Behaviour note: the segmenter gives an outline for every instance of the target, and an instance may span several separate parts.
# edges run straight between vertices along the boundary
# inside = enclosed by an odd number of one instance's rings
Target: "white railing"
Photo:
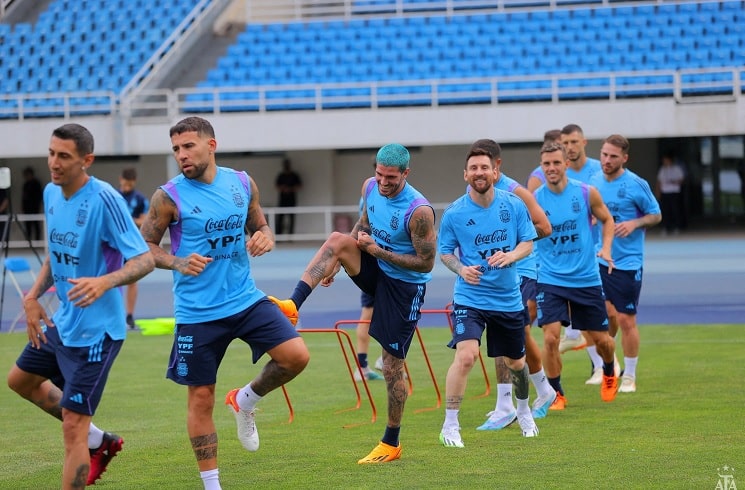
[[[467,13],[482,11],[497,11],[541,9],[607,7],[611,6],[672,3],[683,3],[679,1],[663,0],[651,0],[647,1],[633,0],[496,0],[431,0],[427,1],[397,0],[368,4],[354,0],[245,0],[246,22],[258,22],[282,20],[345,19],[362,16],[402,16],[411,15]],[[692,0],[696,3],[703,2]]]
[[[268,224],[272,230],[276,230],[277,215],[295,214],[296,218],[295,234],[280,234],[275,237],[277,242],[295,241],[324,241],[332,231],[349,232],[356,221],[359,210],[359,205],[337,205],[335,206],[298,206],[290,208],[270,207],[263,208]],[[9,229],[10,235],[8,242],[8,248],[13,249],[29,248],[29,243],[22,231],[12,224]],[[40,221],[42,225],[42,236],[46,236],[46,226],[44,214],[17,214],[16,217],[21,224],[27,221]],[[441,216],[443,210],[451,203],[431,203],[437,216]],[[43,240],[32,240],[31,245],[35,248],[45,248],[47,243]],[[0,215],[0,233],[4,228],[9,219],[8,215]],[[305,230],[301,223],[311,223],[312,230]],[[170,244],[170,239],[167,232],[163,240],[164,245]]]
[[[142,90],[119,102],[113,92],[83,92],[0,95],[0,120],[51,117],[66,118],[100,114],[120,114],[126,118],[148,117],[174,119],[185,114],[199,113],[216,114],[231,112],[262,112],[286,110],[335,110],[348,108],[375,109],[388,107],[475,104],[495,105],[518,102],[557,103],[570,100],[613,100],[637,97],[660,97],[673,98],[680,103],[692,101],[733,101],[743,96],[745,89],[745,66],[721,68],[548,74],[527,76],[356,82],[310,84],[163,89]]]

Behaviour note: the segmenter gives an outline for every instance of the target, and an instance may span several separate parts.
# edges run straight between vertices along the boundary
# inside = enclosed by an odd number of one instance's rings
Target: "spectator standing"
[[[275,185],[279,195],[279,199],[278,206],[282,208],[287,207],[295,207],[297,204],[297,193],[302,186],[302,181],[300,177],[291,167],[291,162],[286,157],[283,161],[283,171],[276,177]],[[295,214],[286,213],[288,214],[278,214],[277,219],[276,230],[277,234],[294,234]]]
[[[663,218],[664,232],[668,234],[678,234],[684,226],[684,204],[682,198],[682,189],[685,178],[685,173],[683,169],[675,160],[672,154],[667,153],[662,156],[661,165],[657,175],[656,194],[660,201]]]
[[[29,166],[23,170],[24,181],[22,189],[22,214],[39,214],[43,200],[42,188],[42,184],[36,176],[33,168]],[[25,221],[25,228],[29,240],[41,240],[41,221]]]

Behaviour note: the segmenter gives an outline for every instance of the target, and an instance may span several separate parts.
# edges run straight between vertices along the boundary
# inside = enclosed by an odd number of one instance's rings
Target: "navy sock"
[[[311,293],[312,291],[311,287],[301,279],[296,286],[290,298],[295,304],[298,310],[304,302]]]
[[[368,368],[367,353],[358,353],[357,355],[359,363],[362,368]]]
[[[400,427],[389,427],[387,426],[383,437],[382,442],[394,447],[398,447],[399,443],[399,439]]]
[[[614,360],[609,363],[603,361],[603,372],[605,376],[615,376],[614,364]]]
[[[563,389],[562,389],[560,380],[561,376],[557,376],[559,377],[551,378],[547,378],[549,383],[554,390],[558,393],[562,395],[564,395]]]

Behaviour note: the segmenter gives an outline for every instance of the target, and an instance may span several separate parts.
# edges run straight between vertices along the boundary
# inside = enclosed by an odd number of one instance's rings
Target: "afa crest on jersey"
[[[399,219],[398,214],[394,214],[391,219],[390,224],[390,228],[393,230],[397,230],[399,226]]]

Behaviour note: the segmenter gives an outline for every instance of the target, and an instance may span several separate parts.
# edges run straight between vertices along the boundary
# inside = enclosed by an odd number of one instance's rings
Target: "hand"
[[[334,278],[336,274],[340,271],[341,267],[341,262],[337,261],[334,268],[333,272],[329,275],[325,277],[320,281],[320,285],[325,287],[329,287],[334,281]]]
[[[174,264],[174,269],[185,275],[196,276],[200,274],[213,259],[208,257],[205,257],[195,253],[191,253],[188,257],[182,258],[177,258]]]
[[[483,274],[481,271],[481,266],[475,265],[470,266],[464,266],[459,270],[458,275],[462,278],[469,284],[474,285],[478,285],[480,282],[480,278]]]
[[[23,306],[26,317],[27,329],[27,334],[29,341],[34,348],[39,349],[42,342],[46,344],[47,340],[42,325],[45,324],[50,327],[55,327],[37,298],[24,298]]]
[[[486,260],[489,266],[497,266],[501,268],[507,267],[514,262],[512,255],[511,255],[500,250],[496,252]]]
[[[626,221],[624,222],[616,223],[614,227],[614,235],[617,237],[624,238],[630,235],[637,228],[634,221]]]
[[[68,292],[67,297],[77,307],[84,308],[89,306],[106,292],[110,287],[107,280],[103,277],[82,277],[84,278],[69,279],[68,282],[74,285]]]
[[[257,257],[273,250],[274,246],[274,242],[266,235],[262,231],[256,230],[251,236],[246,245],[246,250],[251,257]]]
[[[614,267],[614,262],[611,255],[610,251],[603,249],[602,249],[597,253],[597,257],[604,259],[607,262],[608,266],[608,274],[611,274]]]
[[[370,248],[376,245],[374,240],[367,232],[360,230],[357,236],[357,245],[360,250],[370,253]]]

